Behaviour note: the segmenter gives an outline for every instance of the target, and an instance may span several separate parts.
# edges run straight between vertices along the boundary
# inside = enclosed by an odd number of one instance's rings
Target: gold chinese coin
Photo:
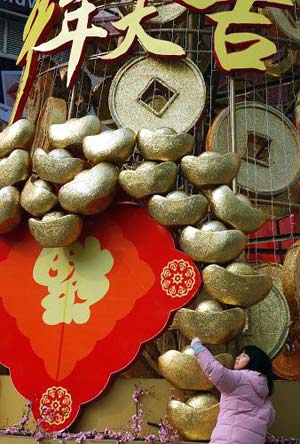
[[[291,122],[283,114],[273,107],[254,102],[239,103],[236,107],[237,135],[237,148],[242,158],[240,170],[237,177],[237,181],[241,188],[263,195],[274,195],[282,193],[295,182],[300,173],[300,145],[297,133]],[[206,143],[206,150],[219,152],[223,154],[231,151],[230,141],[229,114],[229,109],[227,108],[217,116],[210,129]]]
[[[174,61],[164,61],[145,56],[129,60],[118,72],[113,80],[110,90],[109,99],[109,107],[114,121],[120,127],[127,127],[137,132],[143,128],[153,131],[163,127],[172,128],[179,133],[187,132],[197,123],[203,111],[206,98],[206,88],[202,74],[195,64],[189,59]],[[157,100],[153,106],[154,97],[160,97],[159,107]]]

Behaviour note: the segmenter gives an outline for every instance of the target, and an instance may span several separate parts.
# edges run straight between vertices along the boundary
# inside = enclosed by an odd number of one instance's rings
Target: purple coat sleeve
[[[203,347],[196,356],[196,358],[203,371],[207,377],[216,387],[220,392],[231,392],[237,387],[240,382],[241,378],[241,373],[237,370],[230,370],[221,365],[208,350],[206,347]]]
[[[275,420],[276,414],[276,412],[272,405],[272,404],[270,400],[270,409],[271,409],[269,422],[268,424],[268,428],[270,428],[273,424]]]

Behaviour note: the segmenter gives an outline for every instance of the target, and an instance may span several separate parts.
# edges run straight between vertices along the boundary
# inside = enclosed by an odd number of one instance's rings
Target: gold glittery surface
[[[244,307],[248,307],[257,303],[264,299],[268,294],[272,287],[272,279],[268,274],[258,273],[252,275],[248,274],[237,274],[218,265],[213,264],[206,267],[203,271],[203,280],[205,290],[214,298],[225,304],[232,305],[236,305]]]
[[[69,212],[90,215],[99,213],[105,210],[112,202],[118,179],[119,171],[117,167],[108,163],[100,163],[89,170],[83,171],[76,176],[72,181],[62,186],[59,191],[59,201],[62,207]]]
[[[222,344],[234,338],[242,332],[246,321],[246,315],[244,310],[240,308],[234,308],[229,310],[219,311],[220,312],[214,311],[200,312],[188,309],[181,309],[176,313],[175,318],[176,326],[184,336],[191,340],[195,337],[199,337],[204,344]]]
[[[210,394],[206,393],[192,398],[185,403],[175,400],[170,401],[167,408],[167,415],[170,422],[180,433],[183,438],[194,441],[209,440],[212,432],[216,424],[219,411],[219,403],[217,398]]]
[[[38,175],[42,179],[59,184],[64,184],[72,180],[79,172],[83,170],[85,166],[85,162],[83,160],[71,157],[67,151],[63,149],[56,149],[47,154],[44,150],[39,148],[35,150],[33,157],[33,166],[34,170]]]
[[[251,307],[247,311],[248,317],[247,330],[237,339],[237,344],[240,349],[247,344],[253,344],[263,349],[272,358],[280,351],[284,344],[289,333],[290,321],[290,317],[288,305],[281,288],[281,266],[277,264],[263,264],[255,269],[260,273],[269,274],[273,280],[273,288],[265,299],[261,302]]]
[[[136,134],[131,130],[127,128],[121,128],[117,130],[106,131],[98,135],[86,137],[83,142],[83,151],[86,158],[96,164],[100,162],[110,162],[118,164],[125,162],[129,158],[133,151],[136,143]]]
[[[161,193],[165,193],[169,191],[174,187],[177,175],[177,165],[172,162],[166,162],[159,164],[152,162],[144,162],[135,170],[125,170],[120,173],[119,182],[122,188],[130,195],[138,199],[152,194]]]
[[[11,231],[20,223],[21,219],[20,196],[19,191],[15,187],[9,186],[1,189],[0,192],[0,235]]]
[[[159,368],[163,377],[176,387],[185,390],[197,390],[208,391],[213,388],[213,384],[208,379],[203,372],[195,357],[192,355],[185,353],[181,353],[175,350],[170,350],[159,357],[158,362]],[[227,354],[222,354],[215,357],[223,365],[228,368],[233,368],[233,359],[231,355]]]
[[[288,205],[285,207],[277,206],[275,201],[284,202],[291,205],[295,204],[299,204],[300,200],[300,182],[296,181],[291,187],[282,193],[275,196],[268,196],[268,199],[272,200],[273,204],[271,205],[265,205],[257,204],[256,208],[263,212],[263,213],[268,220],[277,220],[281,219],[290,215],[291,211],[291,207]],[[262,197],[262,198],[266,199],[266,196]],[[259,198],[262,196],[256,196]]]
[[[206,198],[201,194],[195,195],[189,195],[183,192],[179,193],[174,191],[165,197],[157,195],[153,196],[149,201],[148,208],[150,215],[162,225],[167,226],[181,226],[195,223],[202,219],[207,212],[208,202]]]
[[[284,36],[288,37],[290,42],[300,44],[300,27],[298,21],[293,18],[291,13],[287,10],[283,10],[279,8],[265,8],[266,11],[271,20],[276,26],[276,34],[279,31],[284,34]],[[295,7],[297,6],[298,0],[295,2]]]
[[[241,166],[237,178],[238,184],[244,189],[250,190],[262,195],[278,194],[284,192],[286,188],[294,182],[300,176],[300,145],[299,138],[295,129],[289,120],[284,114],[272,107],[258,103],[252,102],[238,104],[236,108],[237,132],[237,148],[242,157]],[[225,154],[231,151],[230,144],[228,139],[229,129],[229,109],[227,108],[219,114],[211,127],[207,140],[207,149]],[[269,141],[269,147],[265,157],[264,165],[255,161],[255,152],[250,152],[249,147],[249,136],[250,134],[259,136]],[[254,150],[259,148],[259,144],[255,145]]]
[[[51,185],[41,179],[36,181],[31,177],[27,181],[21,194],[21,200],[20,198],[21,205],[26,211],[34,216],[38,217],[42,216],[48,212],[57,204],[58,200],[52,189]]]
[[[207,231],[188,226],[181,232],[179,241],[181,249],[196,262],[207,263],[224,263],[234,259],[246,248],[247,238],[244,233],[238,230],[216,231]]]
[[[170,127],[181,133],[189,131],[199,119],[205,106],[206,96],[206,88],[202,74],[195,64],[188,59],[182,60],[164,61],[144,56],[131,59],[125,63],[115,76],[110,90],[109,105],[112,116],[116,124],[121,127],[127,127],[137,132],[144,128],[154,131],[162,127]],[[164,89],[171,91],[171,97],[159,114],[151,109],[151,99],[149,105],[147,93],[154,83],[163,85]]]
[[[154,17],[149,20],[150,23],[154,24],[158,24],[158,25],[170,22],[179,18],[182,14],[186,12],[186,8],[183,6],[179,4],[174,2],[171,3],[167,0],[162,0],[161,5],[156,6],[156,9],[158,13],[158,16]],[[155,4],[154,0],[150,0],[147,5],[150,5]]]
[[[278,61],[277,55],[264,61],[266,68],[265,75],[272,77],[280,78],[292,68],[297,62],[298,56],[298,52],[288,47],[282,48],[281,47],[281,51],[284,49],[285,53]]]
[[[291,317],[293,323],[292,328],[298,326],[300,319],[300,309],[299,311],[300,303],[300,241],[296,241],[289,249],[286,254],[282,270],[281,277],[282,286],[283,292],[287,300],[289,306]]]
[[[64,123],[58,124],[52,124],[49,129],[49,140],[52,146],[56,148],[66,148],[69,146],[77,146],[81,147],[85,137],[98,134],[101,130],[101,122],[96,116],[88,115],[81,118],[77,118],[71,119]]]
[[[205,187],[213,185],[225,184],[229,184],[238,173],[240,167],[241,161],[240,155],[235,153],[230,153],[223,155],[214,152],[215,155],[207,155],[213,153],[204,153],[199,156],[186,156],[181,161],[181,166],[183,174],[189,182],[198,187]]]
[[[71,214],[65,214],[61,212],[53,212],[44,216],[42,220],[38,220],[31,217],[28,222],[29,228],[32,235],[34,237],[38,244],[45,248],[49,248],[64,247],[70,245],[76,241],[80,235],[83,227],[83,222],[80,216]]]
[[[212,211],[216,217],[233,226],[233,227],[246,233],[255,232],[262,226],[266,219],[264,214],[252,207],[246,202],[233,193],[233,192],[229,187],[224,185],[216,189],[210,193],[209,198]]]
[[[15,184],[28,178],[31,172],[31,160],[30,155],[27,151],[16,149],[6,158],[0,160],[0,188],[1,188]]]
[[[10,153],[17,148],[29,150],[31,148],[30,143],[33,139],[35,128],[33,123],[26,119],[21,119],[10,125],[3,130],[0,134],[0,158],[6,157]]]
[[[188,133],[176,134],[163,134],[159,131],[151,131],[147,129],[141,129],[138,134],[137,143],[138,143],[138,147],[144,158],[148,160],[167,161],[176,161],[187,154],[192,152],[194,141],[194,137]]]

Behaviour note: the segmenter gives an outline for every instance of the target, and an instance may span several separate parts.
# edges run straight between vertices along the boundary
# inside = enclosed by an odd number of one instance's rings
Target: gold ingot
[[[188,400],[186,404],[180,401],[172,400],[168,403],[167,412],[168,419],[172,426],[178,430],[182,438],[194,441],[205,441],[210,439],[212,432],[216,425],[219,412],[219,403],[217,398],[211,394],[204,394],[198,395]]]
[[[286,191],[275,196],[263,196],[255,195],[258,199],[262,198],[272,200],[272,205],[257,204],[256,207],[258,209],[262,212],[268,220],[279,220],[286,217],[290,216],[293,204],[299,204],[300,200],[300,182],[298,179],[294,184],[289,187]],[[286,206],[278,206],[277,201],[286,203]]]
[[[223,155],[218,153],[206,152],[198,156],[186,156],[181,161],[181,165],[182,171],[187,180],[194,185],[200,188],[223,184],[230,184],[237,174],[238,174],[241,162],[241,158],[239,154],[235,153],[230,153]]]
[[[201,313],[206,312],[219,312],[224,310],[223,306],[217,301],[212,299],[207,299],[200,302],[195,309],[196,311]],[[203,297],[209,297],[209,295],[205,294],[205,292],[202,288],[201,295]]]
[[[272,278],[266,274],[255,272],[251,273],[244,270],[248,266],[242,262],[241,265],[233,264],[227,269],[215,264],[210,265],[203,270],[203,276],[204,288],[212,297],[225,304],[232,305],[237,305],[243,307],[249,307],[263,300],[269,293],[272,288],[273,284]],[[242,274],[239,273],[240,270]]]
[[[8,233],[14,229],[21,221],[20,193],[16,188],[11,186],[7,186],[0,190],[0,234]]]
[[[0,160],[0,188],[8,186],[13,185],[28,178],[31,172],[31,161],[30,154],[26,151],[20,149],[16,149],[6,158]]]
[[[100,163],[89,170],[83,171],[76,176],[72,181],[62,186],[59,191],[59,201],[62,207],[67,211],[73,213],[77,213],[87,215],[91,215],[99,213],[105,210],[112,203],[118,179],[119,171],[117,167],[108,163]]]
[[[161,193],[165,193],[169,191],[174,187],[177,175],[177,165],[173,162],[166,162],[159,164],[152,162],[144,162],[135,170],[125,170],[120,173],[119,179],[119,183],[126,193],[138,199],[152,194]]]
[[[189,353],[185,352],[180,353],[179,351],[174,350],[170,350],[159,357],[158,362],[159,368],[163,377],[176,387],[185,390],[193,390],[210,391],[214,386],[205,375],[195,357]],[[232,356],[228,354],[221,354],[216,357],[217,361],[227,368],[233,368],[234,361]]]
[[[77,174],[83,170],[86,164],[83,160],[77,158],[73,158],[67,150],[63,149],[56,149],[47,154],[43,149],[37,148],[33,156],[33,168],[40,178],[53,183],[64,184],[72,180]]]
[[[198,337],[204,344],[222,344],[229,341],[239,335],[243,331],[246,321],[246,314],[244,310],[240,308],[232,308],[234,309],[224,310],[220,309],[220,311],[215,310],[202,312],[188,309],[180,309],[175,316],[175,320],[176,326],[184,336],[191,340],[195,337]]]
[[[226,228],[221,231],[209,231],[209,222],[204,228],[198,229],[191,226],[184,228],[180,235],[179,243],[182,250],[191,258],[196,262],[207,263],[225,263],[233,260],[240,255],[245,248],[247,243],[247,237],[242,231],[236,230],[226,230]]]
[[[66,148],[70,146],[77,147],[81,147],[83,142],[84,138],[88,136],[99,134],[101,130],[101,121],[95,116],[89,115],[81,118],[75,118],[71,119],[64,123],[58,124],[52,124],[49,129],[49,140],[51,145],[56,148]]]
[[[160,5],[155,5],[156,2],[152,0],[147,4],[150,6],[154,5],[158,13],[158,15],[152,18],[150,18],[149,22],[155,25],[159,25],[174,21],[182,16],[187,10],[187,8],[177,3],[171,3],[167,0],[163,0]]]
[[[126,161],[132,155],[136,142],[136,134],[131,129],[125,128],[121,128],[117,130],[106,131],[98,135],[86,137],[83,142],[83,151],[86,158],[96,164],[103,162],[110,162],[120,164]]]
[[[293,323],[291,327],[292,331],[296,328],[299,328],[300,314],[300,241],[296,241],[289,249],[286,254],[282,270],[281,277],[282,288],[284,295],[286,298],[290,309],[291,319]]]
[[[138,134],[137,141],[138,147],[144,158],[148,160],[159,161],[176,161],[178,160],[187,154],[192,152],[194,144],[194,137],[187,133],[177,134],[175,129],[173,133],[164,133],[159,129],[155,131],[151,131],[147,129],[141,129]]]
[[[21,149],[30,150],[30,144],[32,141],[34,136],[35,128],[34,124],[30,121],[26,119],[21,119],[5,128],[0,134],[0,158],[3,158],[9,155],[13,150],[17,149]]]
[[[150,215],[163,226],[182,226],[195,223],[202,219],[207,212],[208,202],[206,198],[201,194],[189,196],[186,192],[176,191],[171,193],[170,193],[165,197],[158,195],[153,196],[149,201],[148,208]]]
[[[80,235],[83,227],[83,222],[80,216],[72,214],[67,214],[59,211],[46,214],[41,220],[30,218],[28,222],[29,228],[32,235],[39,245],[45,248],[50,248],[65,247],[70,245],[76,241]]]
[[[27,181],[21,194],[20,202],[22,207],[30,214],[36,217],[40,217],[47,213],[56,205],[58,201],[57,197],[54,193],[51,185],[45,181],[40,179],[35,180],[31,177]]]
[[[249,233],[257,231],[262,226],[266,220],[265,216],[259,211],[252,207],[250,202],[244,195],[235,195],[231,189],[228,186],[224,185],[211,192],[209,199],[212,211],[217,218],[229,224],[235,228],[244,232]]]

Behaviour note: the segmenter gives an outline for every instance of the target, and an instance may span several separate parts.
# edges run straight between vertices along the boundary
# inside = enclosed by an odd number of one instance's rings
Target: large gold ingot
[[[139,131],[137,141],[139,149],[145,159],[157,161],[176,161],[187,154],[192,152],[194,141],[194,137],[187,133],[177,134],[176,131],[163,132],[163,128],[155,131],[151,131],[147,129],[142,129]]]
[[[179,351],[174,350],[170,350],[159,357],[158,362],[159,368],[163,377],[176,387],[185,390],[194,390],[209,391],[213,388],[213,384],[208,379],[205,375],[195,357],[195,356],[185,352],[180,353]],[[221,354],[215,357],[221,364],[228,368],[233,368],[234,361],[232,356],[229,354]]]
[[[72,214],[66,214],[62,212],[47,213],[41,220],[30,218],[28,222],[29,228],[32,235],[39,245],[45,248],[50,248],[65,247],[70,245],[76,241],[80,235],[83,227],[83,222],[80,216]]]
[[[181,249],[196,262],[207,263],[226,263],[238,257],[247,245],[247,238],[244,233],[238,230],[208,231],[188,226],[181,232],[179,240]]]
[[[89,115],[81,118],[74,118],[64,123],[58,124],[52,124],[49,129],[49,140],[51,145],[56,148],[66,148],[70,146],[81,147],[85,137],[98,134],[101,130],[101,121],[95,116]]]
[[[3,158],[9,155],[13,150],[18,149],[22,149],[29,150],[31,146],[30,145],[34,137],[35,127],[33,123],[26,119],[21,119],[10,125],[3,130],[0,134],[0,158]]]
[[[159,164],[152,162],[144,162],[135,170],[125,170],[120,173],[119,182],[124,191],[130,195],[138,199],[154,194],[165,193],[169,191],[174,187],[177,175],[177,165],[173,162],[166,162]]]
[[[232,305],[237,305],[243,307],[248,307],[261,301],[267,296],[271,289],[273,284],[272,279],[269,275],[261,273],[255,272],[252,274],[245,272],[245,264],[240,265],[244,267],[241,270],[243,274],[238,273],[238,269],[233,267],[233,268],[226,269],[218,265],[212,264],[205,268],[203,272],[203,276],[204,288],[212,297],[225,304]]]
[[[167,415],[171,425],[177,429],[182,437],[188,440],[197,441],[209,440],[213,430],[216,425],[219,412],[219,403],[217,398],[212,395],[207,393],[205,394],[198,395],[188,400],[186,404],[180,401],[174,400],[170,401],[167,408]]]
[[[0,235],[11,231],[20,223],[21,219],[20,194],[18,190],[15,187],[9,186],[1,189],[0,192]]]
[[[177,327],[184,336],[191,340],[195,337],[198,337],[204,344],[222,344],[229,341],[237,336],[242,332],[246,322],[246,315],[244,310],[240,308],[232,308],[234,309],[215,311],[207,311],[201,312],[188,309],[180,309],[176,314],[174,319]]]
[[[282,270],[281,277],[282,289],[288,303],[293,324],[291,325],[292,330],[299,326],[300,316],[300,241],[297,241],[287,252],[285,258]]]
[[[235,178],[238,173],[240,167],[241,161],[240,155],[235,153],[230,153],[223,155],[218,153],[206,152],[197,157],[195,156],[186,156],[181,161],[181,165],[182,171],[187,180],[194,185],[200,188],[202,187],[206,187],[215,185],[228,184]]]
[[[275,195],[283,192],[296,181],[300,174],[300,142],[295,128],[285,115],[273,107],[254,102],[247,102],[236,105],[237,135],[237,149],[242,158],[241,165],[237,178],[237,182],[242,188],[261,195]],[[206,150],[225,154],[231,151],[228,135],[230,126],[229,107],[218,115],[211,126],[206,142]]]
[[[120,164],[127,160],[133,152],[136,142],[136,134],[131,130],[127,128],[121,128],[117,130],[106,131],[98,135],[86,137],[83,142],[83,151],[86,158],[95,164],[102,162],[110,162]]]
[[[289,45],[292,43],[300,44],[300,28],[299,21],[293,17],[290,11],[278,8],[272,7],[274,8],[265,8],[268,15],[272,21],[276,26],[276,36],[278,33],[278,31],[288,38]],[[295,10],[300,4],[299,0],[295,0]]]
[[[165,197],[158,195],[153,196],[149,201],[148,208],[150,215],[162,225],[165,226],[182,226],[195,223],[202,219],[207,212],[208,202],[206,198],[202,194],[194,195],[189,195],[184,192],[176,191],[169,194]]]
[[[247,233],[255,232],[261,227],[266,220],[265,216],[259,211],[252,207],[250,203],[245,196],[239,195],[235,195],[231,189],[228,186],[224,185],[211,192],[209,199],[212,211],[217,218],[222,220],[237,229]]]
[[[40,217],[48,212],[56,205],[58,201],[57,197],[54,193],[52,188],[50,184],[43,180],[39,179],[35,181],[31,176],[26,183],[22,192],[20,201],[21,205],[27,212],[36,217]]]
[[[298,179],[294,184],[289,187],[286,191],[275,196],[268,196],[267,199],[272,200],[272,205],[257,204],[256,208],[260,210],[265,216],[269,220],[278,220],[290,216],[293,204],[299,204],[300,200],[300,182]],[[277,201],[286,203],[286,206],[278,206]],[[266,200],[266,196],[261,196],[257,195],[258,200],[262,197]]]
[[[30,155],[27,151],[16,149],[6,158],[0,160],[0,188],[7,186],[13,185],[28,178],[31,172],[31,160]]]
[[[103,211],[112,203],[118,179],[119,171],[117,167],[108,163],[100,163],[89,170],[83,171],[76,176],[72,181],[62,186],[59,191],[59,201],[62,207],[67,211],[73,213],[77,213],[87,215],[91,215],[99,213]]]
[[[40,178],[47,181],[59,184],[64,184],[72,180],[77,174],[83,170],[86,164],[83,160],[77,158],[73,158],[67,150],[63,149],[56,149],[48,153],[38,147],[33,156],[33,168]]]

